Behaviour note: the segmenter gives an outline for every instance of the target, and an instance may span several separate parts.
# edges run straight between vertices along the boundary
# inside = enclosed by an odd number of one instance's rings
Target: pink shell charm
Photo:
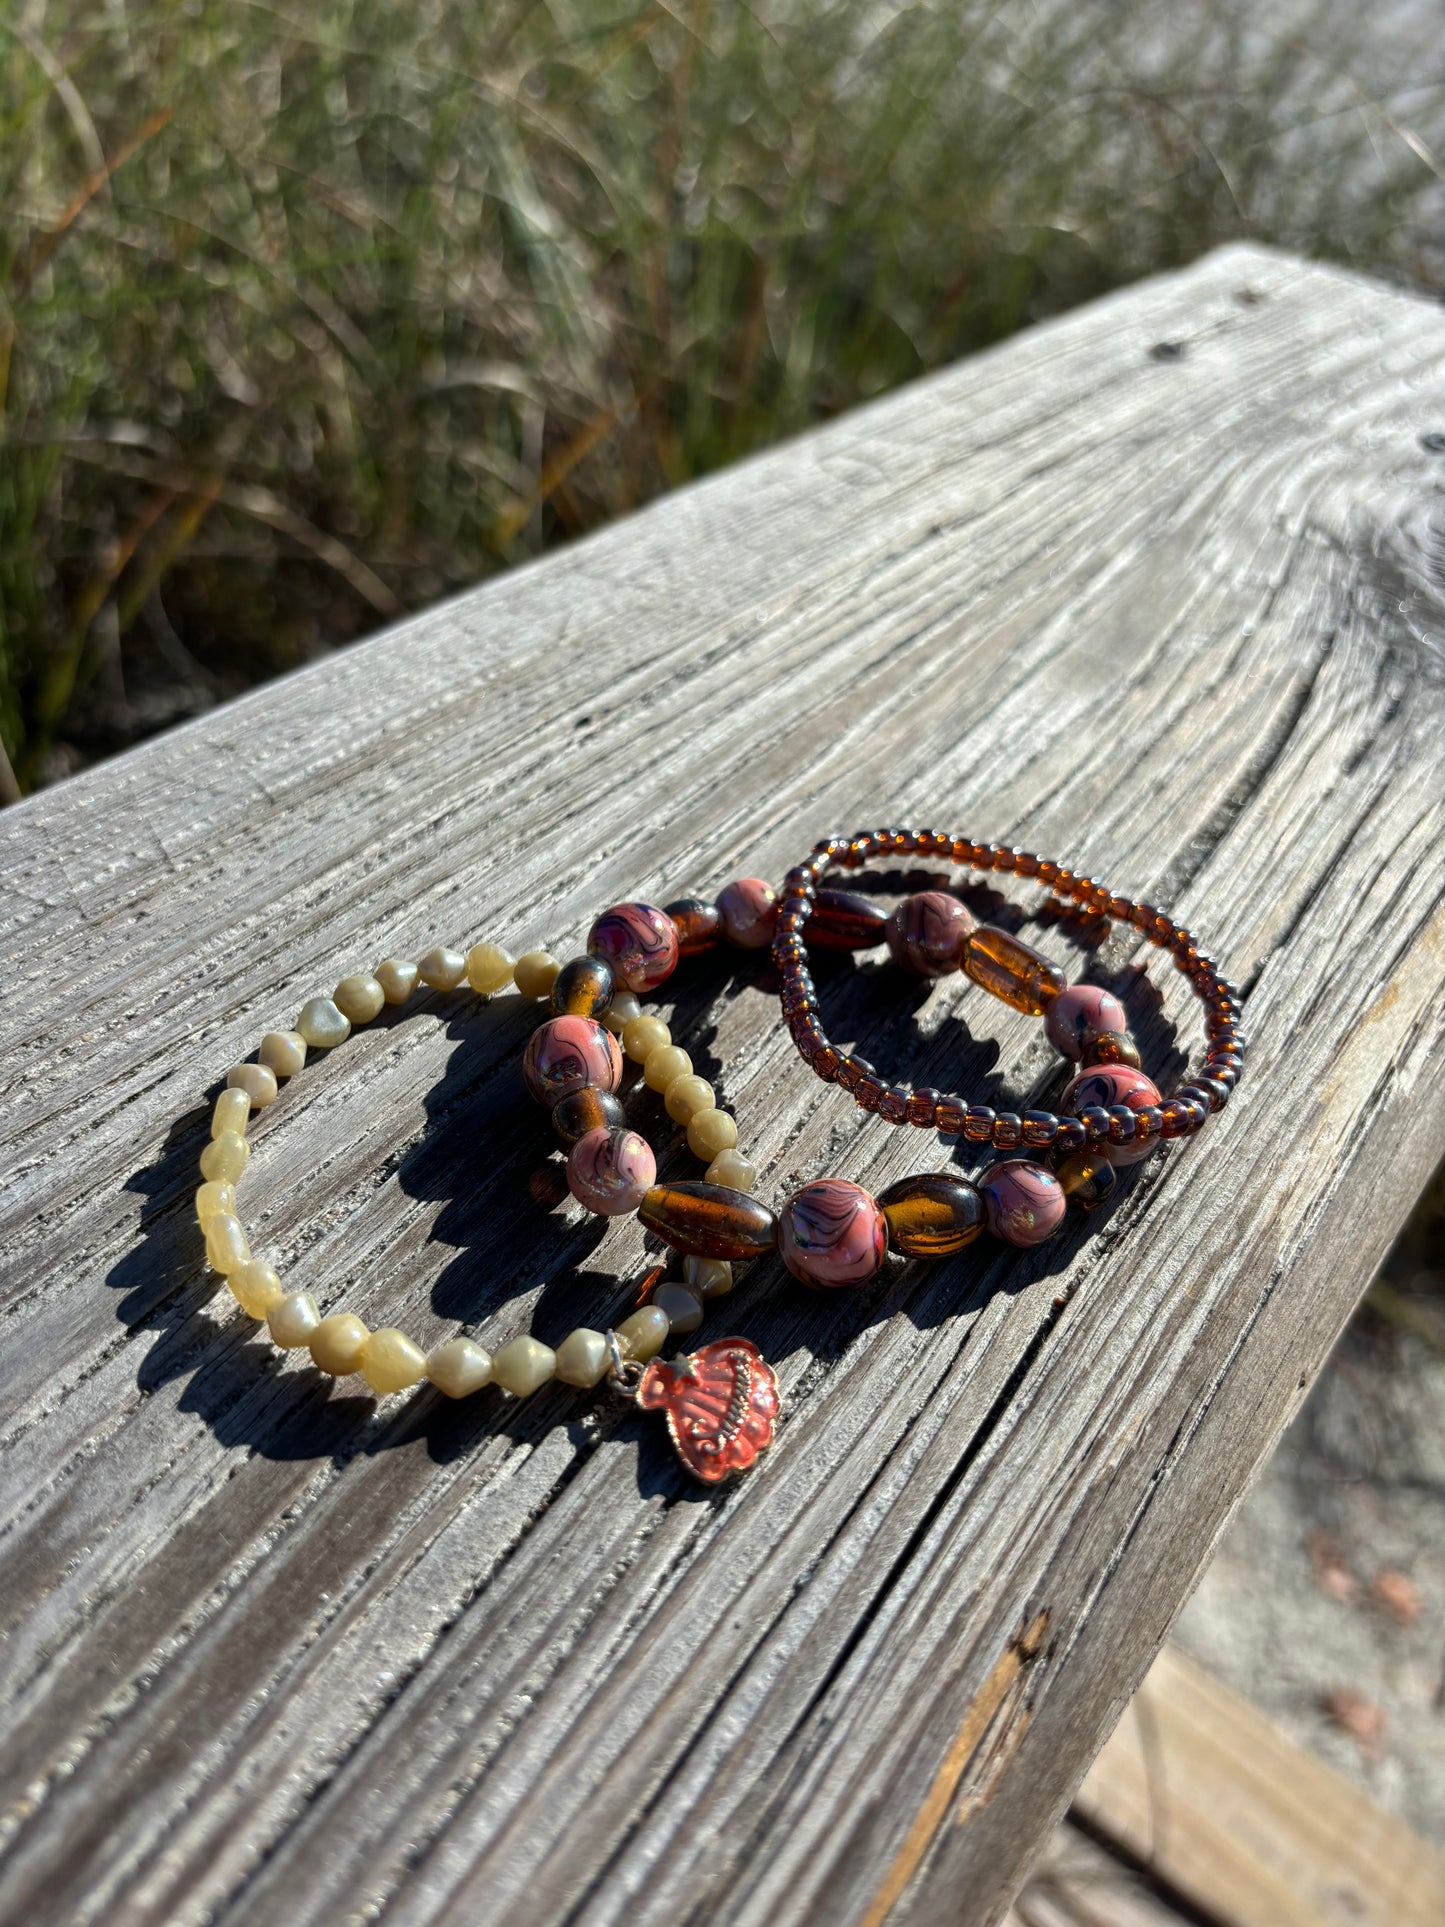
[[[633,993],[653,990],[672,973],[678,960],[679,948],[676,928],[664,911],[644,902],[634,901],[612,906],[601,914],[591,928],[587,944],[588,953],[609,963],[617,982]]]
[[[641,1408],[664,1413],[674,1448],[688,1471],[707,1484],[716,1484],[747,1469],[772,1442],[781,1402],[776,1375],[755,1345],[741,1337],[717,1339],[668,1365],[654,1359],[645,1366],[634,1397]]]

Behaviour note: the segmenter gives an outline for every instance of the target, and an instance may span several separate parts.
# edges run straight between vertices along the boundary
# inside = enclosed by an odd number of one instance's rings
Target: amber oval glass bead
[[[824,888],[817,891],[812,911],[805,925],[806,942],[810,948],[854,951],[881,945],[886,939],[887,915],[878,905],[862,895]]]
[[[961,955],[961,968],[974,981],[1012,1007],[1029,1015],[1042,1015],[1054,998],[1067,987],[1063,972],[1039,952],[1010,933],[993,926],[981,925],[966,936]]]
[[[977,1238],[984,1227],[984,1209],[978,1191],[966,1180],[947,1174],[920,1174],[899,1180],[880,1195],[877,1201],[882,1209],[891,1247],[905,1256],[934,1259],[953,1255]]]
[[[615,976],[609,964],[602,958],[588,955],[575,958],[562,967],[551,987],[550,1008],[555,1015],[578,1015],[599,1019],[611,1004],[615,989]]]
[[[699,1257],[738,1260],[752,1259],[774,1248],[777,1237],[777,1219],[771,1210],[746,1193],[700,1180],[653,1186],[644,1197],[636,1213],[644,1226],[674,1248]]]
[[[703,954],[717,947],[722,941],[722,915],[717,905],[699,898],[686,898],[664,905],[664,912],[672,921],[677,933],[679,958],[687,958]]]

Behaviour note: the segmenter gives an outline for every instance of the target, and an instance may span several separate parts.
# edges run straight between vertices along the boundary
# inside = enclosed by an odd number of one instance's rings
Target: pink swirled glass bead
[[[572,1147],[567,1160],[567,1181],[573,1196],[591,1212],[607,1216],[620,1215],[635,1211],[656,1180],[656,1164],[653,1151],[644,1138],[629,1129],[600,1127],[585,1134]]]
[[[612,906],[603,912],[594,923],[588,936],[587,951],[609,963],[617,982],[634,993],[654,989],[674,971],[679,953],[677,929],[665,912],[645,902],[635,901]]]
[[[935,890],[913,894],[898,904],[886,922],[886,940],[895,962],[921,975],[935,978],[958,970],[963,940],[976,926],[975,919],[960,900],[948,892]]]
[[[978,1181],[990,1230],[1003,1241],[1018,1247],[1029,1247],[1047,1239],[1062,1221],[1066,1210],[1066,1196],[1056,1177],[1042,1166],[1026,1159],[1009,1159],[993,1164]]]
[[[523,1077],[530,1095],[549,1108],[589,1084],[608,1092],[616,1090],[623,1067],[622,1051],[616,1039],[595,1020],[578,1015],[563,1015],[543,1023],[532,1033],[523,1056]]]
[[[1135,1111],[1159,1105],[1161,1100],[1155,1084],[1140,1070],[1126,1065],[1106,1064],[1087,1068],[1072,1079],[1059,1100],[1061,1111],[1079,1116],[1086,1107],[1099,1106],[1106,1109],[1122,1105]],[[1152,1137],[1143,1142],[1124,1145],[1101,1143],[1099,1148],[1116,1167],[1130,1165],[1150,1155],[1158,1146],[1159,1138]]]
[[[1066,988],[1049,1004],[1044,1017],[1044,1027],[1049,1040],[1063,1054],[1076,1060],[1081,1058],[1086,1047],[1103,1034],[1127,1032],[1127,1016],[1121,1003],[1111,993],[1095,986],[1082,984]]]
[[[805,1284],[819,1289],[859,1285],[873,1276],[881,1266],[886,1248],[886,1224],[881,1207],[869,1193],[850,1181],[828,1178],[806,1184],[785,1203],[778,1215],[778,1244],[787,1268]]]
[[[729,884],[718,895],[717,907],[721,915],[724,934],[731,943],[744,948],[763,948],[771,943],[779,907],[776,893],[765,880],[744,877]]]

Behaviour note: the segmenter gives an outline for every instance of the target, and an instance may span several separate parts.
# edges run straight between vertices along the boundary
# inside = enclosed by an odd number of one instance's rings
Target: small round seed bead
[[[297,1031],[309,1048],[334,1049],[350,1035],[351,1023],[331,998],[318,997],[307,1001],[297,1018]]]
[[[243,1091],[247,1095],[252,1109],[265,1108],[274,1101],[278,1093],[276,1074],[264,1064],[243,1063],[232,1068],[227,1075],[227,1087]]]
[[[426,1358],[426,1375],[430,1382],[448,1397],[461,1398],[487,1385],[492,1379],[493,1363],[491,1355],[472,1338],[459,1336],[436,1346]]]
[[[205,1228],[205,1244],[207,1261],[213,1269],[227,1275],[241,1268],[252,1256],[248,1240],[239,1219],[230,1213],[216,1212],[207,1222]]]
[[[195,1196],[195,1207],[198,1220],[203,1228],[211,1217],[218,1213],[228,1213],[234,1215],[236,1208],[236,1197],[234,1184],[229,1182],[205,1181],[197,1189]]]
[[[698,1329],[703,1322],[704,1310],[702,1298],[686,1285],[668,1282],[659,1286],[653,1294],[652,1304],[664,1313],[668,1320],[671,1336],[686,1336]]]
[[[418,961],[418,972],[422,982],[432,988],[447,991],[457,988],[468,976],[467,955],[444,946],[433,946]]]
[[[720,1153],[735,1148],[737,1141],[737,1128],[734,1118],[727,1112],[715,1108],[697,1112],[687,1124],[687,1143],[694,1155],[711,1163]]]
[[[320,1313],[312,1295],[305,1291],[284,1295],[272,1302],[267,1311],[267,1323],[273,1342],[285,1349],[297,1349],[308,1345],[312,1334],[320,1323]]]
[[[525,953],[518,957],[513,967],[513,980],[518,991],[524,998],[537,999],[549,996],[562,967],[560,961],[548,952],[539,950]]]
[[[288,1078],[300,1071],[306,1059],[306,1043],[298,1031],[270,1032],[262,1038],[258,1051],[259,1062],[274,1073],[277,1078]]]
[[[213,1110],[211,1132],[213,1139],[227,1132],[244,1133],[250,1114],[250,1099],[243,1090],[228,1087],[219,1094]]]
[[[337,1377],[361,1370],[363,1352],[370,1334],[363,1320],[354,1314],[342,1312],[331,1314],[323,1318],[312,1333],[308,1342],[313,1361],[320,1371]]]
[[[266,1319],[271,1308],[286,1295],[278,1273],[266,1262],[252,1258],[246,1265],[228,1275],[227,1284],[244,1312],[255,1320]]]
[[[376,977],[368,974],[354,974],[343,978],[337,985],[333,993],[333,1002],[351,1024],[358,1025],[372,1021],[381,1011],[386,1001],[384,987]]]
[[[735,1281],[731,1264],[725,1260],[711,1259],[690,1255],[683,1260],[684,1282],[706,1300],[725,1295],[733,1289]],[[714,1181],[709,1173],[708,1181]]]
[[[668,1339],[670,1328],[666,1313],[655,1305],[647,1305],[634,1312],[616,1326],[615,1330],[625,1356],[643,1362],[657,1355]]]
[[[397,1328],[380,1328],[369,1335],[362,1350],[360,1368],[368,1383],[380,1396],[404,1390],[417,1383],[426,1374],[426,1356],[409,1337]]]
[[[586,1388],[596,1387],[606,1375],[610,1367],[610,1353],[605,1334],[588,1328],[577,1328],[556,1348],[554,1374],[561,1383]]]
[[[710,1082],[697,1074],[688,1074],[675,1079],[664,1088],[664,1104],[668,1114],[675,1122],[686,1124],[696,1114],[716,1107],[716,1095]]]
[[[643,1063],[644,1082],[655,1092],[663,1093],[674,1080],[688,1076],[692,1069],[692,1061],[689,1054],[679,1046],[668,1043],[649,1052]]]
[[[670,1028],[662,1019],[651,1015],[642,1015],[626,1024],[621,1033],[622,1046],[627,1056],[635,1062],[644,1063],[652,1052],[669,1044],[671,1040]]]
[[[704,1175],[706,1182],[720,1184],[741,1192],[750,1193],[755,1185],[757,1176],[756,1168],[734,1146],[720,1152],[709,1165]]]
[[[532,1337],[524,1335],[513,1340],[494,1355],[492,1363],[493,1382],[517,1398],[528,1397],[555,1376],[555,1352]]]
[[[235,1132],[224,1132],[206,1145],[199,1160],[202,1177],[211,1181],[235,1183],[244,1171],[250,1159],[250,1147],[244,1136]]]
[[[382,989],[385,1002],[390,1005],[401,1005],[408,1001],[415,989],[419,978],[418,968],[414,962],[388,958],[377,965],[374,975]]]
[[[497,945],[484,942],[472,947],[466,954],[465,968],[468,981],[473,989],[482,994],[494,994],[504,989],[513,980],[514,960],[505,949]]]
[[[628,1025],[643,1014],[640,1001],[634,992],[616,991],[604,1012],[599,1013],[600,1020],[613,1034],[623,1037]]]

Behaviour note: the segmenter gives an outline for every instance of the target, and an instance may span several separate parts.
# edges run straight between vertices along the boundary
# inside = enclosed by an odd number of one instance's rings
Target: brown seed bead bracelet
[[[1245,1049],[1242,999],[1187,929],[1150,905],[1135,903],[1047,858],[927,830],[885,829],[822,841],[785,879],[772,939],[785,1021],[801,1055],[822,1079],[842,1084],[860,1106],[894,1123],[913,1124],[1001,1150],[1022,1148],[1066,1156],[1096,1151],[1117,1167],[1148,1155],[1160,1141],[1192,1135],[1227,1102],[1241,1075]],[[817,994],[808,964],[808,945],[863,949],[886,941],[895,959],[920,974],[938,977],[957,969],[1019,1011],[1043,1016],[1051,1042],[1083,1066],[1062,1095],[1063,1116],[1043,1109],[1010,1114],[937,1093],[884,1083],[872,1065],[833,1046],[819,1023]],[[945,890],[907,897],[889,916],[866,899],[822,886],[830,868],[856,869],[877,856],[939,856],[977,871],[1036,879],[1058,899],[1070,899],[1088,912],[1133,925],[1152,943],[1171,952],[1205,1006],[1206,1050],[1203,1071],[1166,1101],[1143,1073],[1118,1000],[1095,986],[1068,987],[1062,972],[1045,956],[1006,931],[977,923],[961,901]]]

